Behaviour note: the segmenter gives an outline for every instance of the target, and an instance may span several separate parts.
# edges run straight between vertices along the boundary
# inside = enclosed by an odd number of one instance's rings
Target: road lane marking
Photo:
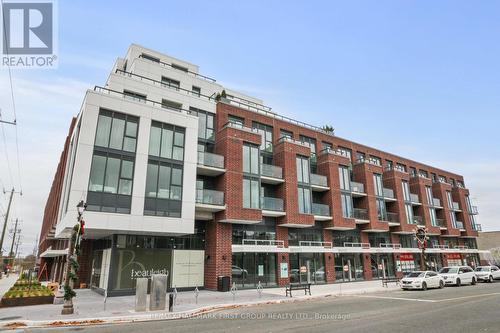
[[[484,297],[491,296],[500,295],[500,292],[496,292],[498,293],[479,294],[466,296],[462,296],[453,298],[443,299],[437,300],[441,302],[445,301],[449,301],[461,299],[473,298],[480,297]]]
[[[401,300],[409,301],[422,302],[427,302],[432,303],[439,302],[436,300],[420,299],[412,298],[392,297],[386,296],[360,295],[355,295],[356,297],[371,298],[382,299]]]

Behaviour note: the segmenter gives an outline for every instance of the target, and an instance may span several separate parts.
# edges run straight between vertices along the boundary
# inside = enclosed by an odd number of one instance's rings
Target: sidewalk
[[[12,287],[17,280],[18,279],[18,275],[16,274],[10,274],[9,277],[5,277],[5,276],[1,279],[0,280],[0,300],[6,292]]]
[[[311,286],[311,296],[305,296],[303,291],[294,291],[293,298],[285,297],[285,287],[264,289],[260,297],[256,289],[237,290],[234,300],[231,292],[224,293],[220,292],[203,290],[199,292],[197,304],[194,291],[179,292],[173,312],[161,311],[134,312],[135,296],[109,297],[104,304],[104,297],[88,289],[77,290],[77,296],[74,302],[76,312],[72,315],[61,316],[62,305],[41,305],[21,307],[0,308],[0,328],[15,322],[30,326],[45,326],[57,321],[72,322],[83,322],[104,323],[185,318],[197,314],[232,307],[308,300],[321,297],[334,296],[341,296],[393,290],[398,289],[394,284],[388,288],[382,287],[381,281],[364,281],[351,283],[316,285]]]

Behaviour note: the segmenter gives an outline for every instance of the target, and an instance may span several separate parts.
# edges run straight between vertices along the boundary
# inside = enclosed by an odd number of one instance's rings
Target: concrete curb
[[[355,290],[343,292],[342,294],[336,292],[324,293],[312,296],[304,296],[300,297],[275,300],[256,301],[243,303],[231,303],[205,306],[190,310],[178,312],[159,311],[123,316],[92,318],[69,319],[53,320],[16,320],[8,321],[1,323],[0,329],[48,328],[53,327],[53,328],[69,326],[73,327],[111,324],[128,323],[150,321],[187,319],[208,313],[221,310],[255,306],[260,305],[277,304],[299,302],[310,301],[322,298],[350,296],[364,294],[379,292],[387,292],[397,290],[393,288],[383,288],[366,291],[368,290],[355,291]]]

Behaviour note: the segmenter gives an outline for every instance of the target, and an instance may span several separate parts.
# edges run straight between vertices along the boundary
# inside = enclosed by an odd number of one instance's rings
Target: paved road
[[[326,298],[319,300],[242,308],[217,312],[197,318],[169,321],[160,321],[79,328],[51,329],[37,330],[44,332],[78,331],[91,332],[149,332],[236,332],[240,333],[251,332],[305,332],[309,333],[320,332],[403,332],[407,333],[416,332],[420,333],[443,332],[500,332],[500,282],[492,284],[479,284],[475,286],[448,287],[441,290],[415,291],[401,291],[334,298]]]

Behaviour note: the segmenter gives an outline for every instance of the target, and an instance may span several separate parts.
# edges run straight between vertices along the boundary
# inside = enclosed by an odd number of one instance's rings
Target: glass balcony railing
[[[353,216],[355,219],[364,220],[369,220],[368,213],[366,209],[353,208]]]
[[[383,189],[383,196],[386,198],[394,199],[395,198],[394,195],[394,191],[392,189],[384,188]]]
[[[459,205],[459,203],[457,202],[452,202],[452,209],[455,210],[460,210]]]
[[[324,216],[330,216],[330,208],[329,206],[325,204],[313,203],[312,206],[312,211],[313,215]]]
[[[223,169],[224,167],[224,156],[212,153],[206,152],[198,152],[198,164],[200,165],[217,168]]]
[[[351,191],[354,192],[361,193],[365,193],[364,188],[364,184],[356,182],[351,181],[350,186],[351,184]]]
[[[266,164],[261,164],[261,175],[264,176],[273,178],[277,178],[282,179],[282,168],[277,166]]]
[[[433,198],[433,206],[436,207],[441,207],[441,200],[437,198]]]
[[[220,205],[220,206],[224,205],[224,192],[220,191],[205,189],[197,189],[196,192],[196,203],[214,205]]]
[[[470,214],[472,215],[476,215],[478,214],[478,210],[477,206],[470,206],[469,211]]]
[[[478,223],[474,224],[473,223],[472,227],[474,231],[482,231],[482,227],[481,224],[476,224]]]
[[[441,227],[442,228],[447,228],[447,225],[445,220],[443,219],[436,219],[436,222],[437,226]]]
[[[387,219],[386,221],[393,223],[399,223],[399,217],[397,213],[388,212],[386,213],[387,215]]]
[[[283,211],[283,199],[279,198],[267,197],[262,197],[261,202],[261,209],[265,210],[278,211]]]
[[[413,218],[414,224],[419,225],[425,225],[423,221],[423,217],[421,216],[414,216]]]
[[[461,221],[456,221],[456,228],[459,229],[464,229],[464,223]]]
[[[410,201],[413,203],[420,203],[420,202],[419,198],[417,194],[410,193]]]
[[[311,173],[310,178],[311,185],[321,186],[324,187],[328,187],[327,177],[322,175],[314,174]]]

